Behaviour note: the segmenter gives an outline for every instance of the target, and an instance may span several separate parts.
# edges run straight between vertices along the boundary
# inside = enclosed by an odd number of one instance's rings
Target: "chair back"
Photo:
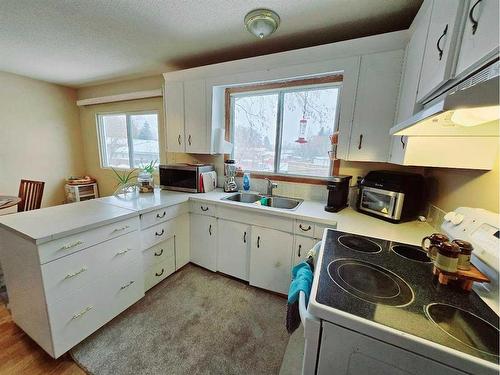
[[[44,187],[45,182],[39,181],[34,181],[22,179],[20,183],[19,192],[18,196],[21,200],[18,205],[18,212],[27,211],[36,209],[40,209],[42,198]]]

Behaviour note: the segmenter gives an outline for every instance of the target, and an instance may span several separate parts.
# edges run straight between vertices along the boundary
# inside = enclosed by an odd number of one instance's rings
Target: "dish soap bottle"
[[[245,192],[249,192],[250,190],[250,174],[249,172],[245,172],[243,176],[243,189]]]

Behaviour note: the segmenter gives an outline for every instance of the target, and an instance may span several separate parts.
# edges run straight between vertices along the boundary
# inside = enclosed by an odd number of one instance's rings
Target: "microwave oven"
[[[203,164],[204,165],[196,164],[171,164],[167,165],[159,165],[160,184],[163,189],[177,191],[189,192],[196,193],[201,192],[201,173],[214,171],[213,165]]]
[[[361,180],[357,207],[359,211],[394,223],[416,219],[425,207],[424,177],[418,174],[389,171],[371,171]]]

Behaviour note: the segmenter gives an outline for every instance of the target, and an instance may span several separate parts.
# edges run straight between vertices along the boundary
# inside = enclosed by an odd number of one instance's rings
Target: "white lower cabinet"
[[[170,275],[175,271],[175,257],[171,257],[164,260],[163,262],[154,264],[145,271],[144,280],[144,286],[145,290],[148,290]]]
[[[249,259],[250,253],[251,227],[250,225],[219,219],[218,224],[218,236],[217,259],[217,270],[223,273],[248,281],[249,277]]]
[[[216,257],[217,259],[217,219],[214,217],[197,214],[191,214],[190,221],[190,258],[193,263],[208,269],[215,272],[217,268]]]
[[[293,240],[292,234],[270,229],[252,226],[252,237],[250,261],[250,274],[249,280],[251,285],[280,293],[287,294],[290,282],[291,275],[291,271]]]
[[[190,221],[189,212],[174,219],[175,221],[175,269],[177,270],[184,266],[190,261]]]
[[[294,241],[294,246],[292,266],[294,266],[307,259],[307,254],[314,246],[318,240],[312,238],[301,236],[295,236]]]

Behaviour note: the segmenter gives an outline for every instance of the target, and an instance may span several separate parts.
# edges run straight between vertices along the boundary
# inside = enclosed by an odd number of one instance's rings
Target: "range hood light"
[[[500,106],[489,106],[487,107],[458,109],[454,111],[451,117],[451,121],[456,124],[467,127],[477,126],[486,123],[500,119]]]

